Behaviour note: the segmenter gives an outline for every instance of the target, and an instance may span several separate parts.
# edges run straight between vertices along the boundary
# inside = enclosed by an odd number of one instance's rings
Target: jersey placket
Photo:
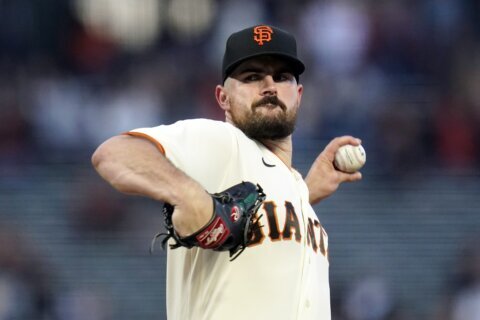
[[[308,199],[304,199],[303,184],[303,180],[299,173],[295,171],[292,171],[292,175],[294,182],[295,188],[297,192],[299,199],[301,212],[300,212],[302,224],[302,233],[303,235],[301,245],[302,250],[301,259],[301,274],[300,279],[301,286],[305,289],[305,287],[309,285],[308,282],[308,278],[311,260],[310,254],[307,243],[308,232],[307,228],[308,224],[308,216],[304,215],[307,210],[304,207],[309,205]],[[305,290],[301,290],[302,293],[299,299],[297,314],[297,320],[303,319],[304,309],[310,307],[310,298],[308,295],[309,290]]]

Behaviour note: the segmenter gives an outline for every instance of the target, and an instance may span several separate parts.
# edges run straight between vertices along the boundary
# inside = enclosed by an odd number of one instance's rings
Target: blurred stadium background
[[[389,0],[381,1],[245,0],[239,1],[183,0],[0,0],[0,320],[165,319],[165,253],[148,254],[149,241],[161,225],[160,206],[150,200],[118,195],[92,171],[90,156],[96,146],[108,137],[136,127],[155,125],[192,117],[224,118],[214,100],[214,87],[220,79],[220,64],[224,42],[230,32],[257,23],[272,23],[296,33],[307,71],[301,78],[306,90],[295,137],[295,164],[302,174],[331,137],[349,133],[361,137],[369,156],[362,183],[342,186],[340,191],[316,207],[330,238],[332,304],[335,320],[408,320],[413,319],[480,320],[480,41],[480,3],[475,0]]]

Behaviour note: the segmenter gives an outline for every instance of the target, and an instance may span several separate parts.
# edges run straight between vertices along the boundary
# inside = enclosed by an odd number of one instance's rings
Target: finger
[[[340,178],[341,182],[353,182],[358,181],[362,179],[362,175],[361,172],[350,173],[346,173],[340,172]]]
[[[349,144],[355,145],[356,146],[361,144],[361,140],[352,136],[347,135],[345,136],[337,137],[330,141],[330,142],[325,148],[323,152],[330,161],[334,161],[335,154],[341,146]]]

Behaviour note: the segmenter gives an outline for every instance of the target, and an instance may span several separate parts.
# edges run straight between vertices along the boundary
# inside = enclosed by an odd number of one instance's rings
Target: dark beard
[[[292,134],[294,130],[296,121],[296,112],[294,111],[287,112],[287,109],[284,103],[275,96],[267,96],[252,104],[251,112],[245,118],[241,119],[232,118],[236,126],[241,130],[249,137],[256,140],[263,140],[267,139],[272,140],[282,139]],[[258,107],[267,104],[276,105],[282,109],[282,112],[274,116],[264,115],[256,110]]]

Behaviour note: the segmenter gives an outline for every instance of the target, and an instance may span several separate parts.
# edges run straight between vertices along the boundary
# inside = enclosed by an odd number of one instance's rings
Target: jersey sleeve
[[[162,125],[150,128],[140,128],[125,133],[130,135],[148,139],[155,144],[160,151],[177,167],[204,186],[210,192],[217,192],[216,186],[220,185],[229,171],[227,167],[231,166],[232,159],[236,159],[237,145],[235,135],[232,126],[224,122],[203,119],[182,120],[170,125]]]

